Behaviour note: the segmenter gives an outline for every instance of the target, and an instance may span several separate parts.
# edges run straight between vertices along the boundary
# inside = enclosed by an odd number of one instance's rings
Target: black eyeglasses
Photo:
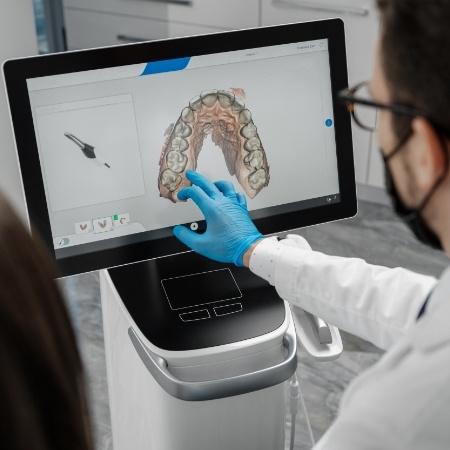
[[[411,117],[423,117],[430,121],[436,128],[442,128],[433,121],[426,112],[405,106],[394,104],[387,104],[373,101],[370,91],[368,87],[368,82],[362,82],[352,88],[346,89],[338,93],[338,98],[346,104],[348,110],[351,114],[356,124],[368,131],[376,131],[377,127],[378,112],[380,109],[389,110],[397,114],[405,115]]]

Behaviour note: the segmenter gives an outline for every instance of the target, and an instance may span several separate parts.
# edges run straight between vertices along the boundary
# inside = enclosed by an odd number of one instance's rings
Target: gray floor
[[[371,263],[391,267],[402,266],[426,274],[439,276],[448,263],[448,259],[444,254],[428,249],[417,242],[402,223],[397,219],[388,207],[369,203],[360,202],[358,215],[352,219],[313,227],[297,232],[307,238],[313,249],[334,255],[360,257]],[[67,299],[77,333],[80,348],[85,364],[88,382],[93,422],[98,450],[113,449],[109,411],[98,273],[92,273],[62,280],[61,285]],[[315,440],[319,439],[331,424],[337,413],[341,395],[351,380],[379,359],[381,351],[369,343],[346,333],[342,333],[344,351],[340,358],[331,362],[319,363],[311,361],[299,352],[298,370]],[[307,430],[305,418],[301,415],[297,420],[295,449],[310,449],[311,444]],[[289,436],[290,422],[288,416],[287,425],[287,436]]]

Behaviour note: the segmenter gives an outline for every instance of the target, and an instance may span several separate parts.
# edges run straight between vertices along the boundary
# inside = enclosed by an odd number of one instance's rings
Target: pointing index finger
[[[214,183],[218,190],[223,193],[224,196],[228,197],[232,197],[236,196],[236,191],[233,184],[230,181],[220,180]]]
[[[205,218],[207,214],[212,201],[210,197],[198,186],[191,186],[185,188],[178,192],[177,196],[179,200],[183,200],[192,199],[197,205],[205,216]]]
[[[209,197],[213,199],[217,197],[221,193],[214,184],[214,183],[207,178],[197,172],[193,171],[194,170],[190,170],[186,172],[186,177],[194,184],[203,190]]]

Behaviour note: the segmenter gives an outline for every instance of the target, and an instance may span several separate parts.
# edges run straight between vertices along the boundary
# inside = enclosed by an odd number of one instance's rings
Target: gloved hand
[[[183,226],[177,225],[173,231],[174,235],[186,245],[198,253],[214,260],[225,263],[233,262],[236,266],[243,266],[242,257],[252,244],[265,237],[260,234],[251,220],[248,213],[244,194],[236,192],[232,183],[227,181],[218,181],[214,183],[195,171],[190,170],[186,172],[186,176],[195,185],[182,189],[177,195],[179,200],[186,200],[190,198],[195,202],[205,216],[207,227],[203,234],[199,234]]]

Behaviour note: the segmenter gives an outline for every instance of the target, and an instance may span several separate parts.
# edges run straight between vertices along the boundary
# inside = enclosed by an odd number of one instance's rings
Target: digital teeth
[[[187,164],[188,160],[188,158],[183,154],[179,152],[175,151],[171,151],[169,152],[168,152],[166,157],[167,163],[167,167],[172,171],[176,173],[180,173],[183,172]]]
[[[208,107],[212,107],[217,100],[218,98],[218,91],[216,90],[212,90],[208,91],[204,91],[200,94],[201,100],[203,104],[204,105]]]
[[[184,108],[181,114],[181,120],[184,122],[189,124],[194,122],[195,120],[194,112],[193,111],[190,107],[185,107],[187,108]]]
[[[244,147],[246,151],[252,152],[260,149],[261,147],[261,142],[257,136],[253,136],[245,142]]]
[[[248,124],[251,122],[252,118],[250,111],[247,109],[243,109],[239,115],[238,120],[239,123],[242,124]]]
[[[232,92],[226,91],[221,90],[220,92],[219,90],[218,97],[219,103],[222,108],[228,108],[232,105],[235,100],[235,96]]]
[[[197,96],[191,99],[188,106],[183,109],[176,123],[163,146],[160,161],[160,174],[158,180],[158,186],[161,196],[165,197],[174,202],[178,202],[177,192],[183,188],[191,184],[185,177],[184,172],[191,169],[195,170],[197,166],[197,159],[202,147],[205,137],[210,133],[214,143],[222,149],[230,176],[234,174],[250,198],[256,196],[261,189],[269,184],[269,167],[265,153],[250,111],[246,109],[243,101],[236,96],[243,90],[235,90],[236,94],[229,90],[204,90]]]
[[[181,121],[179,122],[178,122],[174,129],[174,135],[177,137],[187,138],[188,137],[192,134],[192,128],[188,125]]]
[[[255,169],[256,170],[261,169],[264,163],[264,154],[259,150],[255,150],[248,154],[244,159],[244,163],[249,166]]]
[[[247,139],[249,139],[257,135],[257,130],[256,126],[252,123],[249,123],[249,124],[243,127],[242,128],[240,132],[241,136],[242,136]]]
[[[178,175],[171,170],[167,169],[162,172],[160,176],[160,180],[161,184],[167,188],[168,190],[172,192],[176,190],[180,185],[182,181],[182,179],[180,175]]]
[[[267,181],[267,176],[266,172],[262,167],[255,172],[251,174],[248,178],[249,182],[250,185],[253,189],[258,190],[265,186]]]
[[[233,104],[232,104],[230,108],[233,113],[235,114],[240,112],[244,109],[245,105],[243,101],[237,98],[235,98],[235,100]]]
[[[183,138],[179,137],[175,137],[172,141],[172,146],[171,146],[173,150],[178,152],[182,152],[186,151],[189,147],[188,141]]]

